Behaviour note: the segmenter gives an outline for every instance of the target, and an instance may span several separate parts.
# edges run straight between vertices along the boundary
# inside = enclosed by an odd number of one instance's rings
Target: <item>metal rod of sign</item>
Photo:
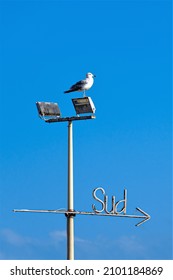
[[[120,214],[115,214],[97,213],[93,212],[77,211],[69,211],[64,209],[50,210],[39,210],[21,209],[15,209],[12,211],[17,212],[22,212],[39,213],[46,213],[61,214],[65,214],[67,218],[68,217],[73,217],[76,215],[86,215],[99,216],[114,217],[125,218],[129,218],[144,219],[135,225],[136,226],[138,226],[149,220],[151,218],[148,214],[138,207],[135,209],[137,210],[143,214],[143,217],[142,215],[138,215]],[[68,243],[70,244],[74,244],[70,237],[72,235],[73,227],[72,225],[71,231],[69,234],[69,239]],[[67,237],[68,239],[68,234]]]

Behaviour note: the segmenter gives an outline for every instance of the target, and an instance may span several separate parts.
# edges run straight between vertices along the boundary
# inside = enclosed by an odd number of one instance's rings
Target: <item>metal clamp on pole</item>
[[[67,211],[65,214],[66,217],[72,216],[75,217],[76,215],[75,211],[76,213],[75,209],[74,211]]]

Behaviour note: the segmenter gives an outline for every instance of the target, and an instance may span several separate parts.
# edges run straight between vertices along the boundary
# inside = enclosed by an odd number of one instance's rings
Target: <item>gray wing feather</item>
[[[86,80],[82,80],[78,82],[73,85],[72,85],[70,89],[81,89],[79,88],[83,87],[83,85],[85,85],[87,83]]]
[[[82,80],[78,82],[71,86],[69,90],[68,90],[63,93],[69,93],[75,91],[79,91],[83,90],[83,86],[87,84],[87,81],[86,80]]]

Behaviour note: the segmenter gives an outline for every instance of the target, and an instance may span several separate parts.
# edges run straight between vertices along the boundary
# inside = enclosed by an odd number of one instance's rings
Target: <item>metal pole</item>
[[[68,211],[74,211],[74,205],[73,190],[73,144],[72,125],[72,121],[69,121],[68,124]],[[67,259],[70,260],[74,260],[74,213],[70,214],[71,213],[67,214]]]

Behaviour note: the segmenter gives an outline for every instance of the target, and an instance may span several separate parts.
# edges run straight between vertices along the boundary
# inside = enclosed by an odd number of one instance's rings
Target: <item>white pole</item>
[[[68,124],[68,211],[74,211],[74,207],[73,189],[73,144],[72,125],[72,121],[69,121]],[[67,217],[67,259],[70,260],[74,260],[74,214],[68,214]]]

